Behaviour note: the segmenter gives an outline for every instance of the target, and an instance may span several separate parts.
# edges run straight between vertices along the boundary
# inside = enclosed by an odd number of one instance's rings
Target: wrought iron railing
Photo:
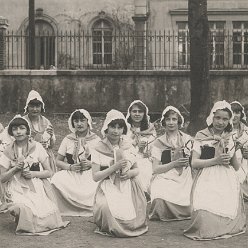
[[[142,33],[133,32],[117,33],[98,33],[92,34],[84,32],[61,32],[56,34],[42,33],[35,36],[35,69],[56,69],[60,70],[65,69],[73,70],[96,69],[128,70],[132,69],[151,70],[166,70],[189,69],[190,63],[190,49],[189,34],[187,30],[179,31],[158,31]],[[237,30],[228,31],[219,30],[211,32],[209,45],[210,51],[210,69],[244,69],[248,68],[248,32]],[[28,38],[27,34],[10,31],[5,34],[6,48],[6,69],[25,69],[29,68],[29,54],[30,52]]]

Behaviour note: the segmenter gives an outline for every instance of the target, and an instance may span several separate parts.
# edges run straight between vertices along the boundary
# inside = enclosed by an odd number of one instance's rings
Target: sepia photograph
[[[248,248],[248,119],[248,0],[0,0],[0,232],[0,248],[114,248]]]

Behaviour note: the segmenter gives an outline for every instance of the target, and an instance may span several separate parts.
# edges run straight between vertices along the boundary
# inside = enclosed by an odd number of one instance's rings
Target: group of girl
[[[67,226],[68,222],[62,221],[61,216],[92,216],[97,227],[95,232],[105,235],[120,237],[132,237],[142,235],[148,231],[147,219],[165,221],[171,221],[191,219],[191,225],[183,232],[185,236],[194,240],[203,240],[225,238],[244,233],[246,225],[244,198],[248,196],[248,129],[245,124],[246,118],[243,106],[238,102],[229,103],[222,101],[216,102],[207,119],[207,128],[198,132],[194,139],[180,130],[184,123],[184,118],[178,109],[172,106],[167,106],[162,113],[160,121],[165,133],[159,136],[150,120],[147,107],[141,100],[136,100],[129,105],[126,118],[121,112],[113,109],[107,113],[101,132],[102,139],[92,131],[92,120],[89,112],[84,109],[75,110],[69,117],[68,125],[71,132],[63,139],[55,159],[52,149],[55,142],[55,137],[52,125],[42,114],[45,110],[44,102],[38,92],[32,90],[29,94],[25,108],[26,115],[15,117],[4,130],[5,134],[4,148],[0,158],[1,202],[15,218],[17,225],[16,234],[44,235]],[[147,211],[147,205],[150,200],[151,204]]]

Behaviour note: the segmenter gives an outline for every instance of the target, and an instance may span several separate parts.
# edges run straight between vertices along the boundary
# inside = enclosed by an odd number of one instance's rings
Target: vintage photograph
[[[248,0],[7,0],[0,0],[0,232],[0,247],[7,248],[113,248],[244,248],[248,247],[248,119]]]

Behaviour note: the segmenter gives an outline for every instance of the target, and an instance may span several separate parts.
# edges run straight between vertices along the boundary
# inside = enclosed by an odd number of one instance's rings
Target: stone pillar
[[[146,22],[148,18],[148,13],[147,0],[136,0],[134,1],[135,7],[135,12],[133,17],[132,18],[135,24],[135,48],[134,52],[135,54],[134,69],[140,70],[144,69],[145,65],[146,65],[145,60],[146,62]]]
[[[5,34],[6,36],[6,30],[8,26],[7,18],[6,20],[4,17],[0,16],[0,70],[4,70],[6,66],[6,39]]]

